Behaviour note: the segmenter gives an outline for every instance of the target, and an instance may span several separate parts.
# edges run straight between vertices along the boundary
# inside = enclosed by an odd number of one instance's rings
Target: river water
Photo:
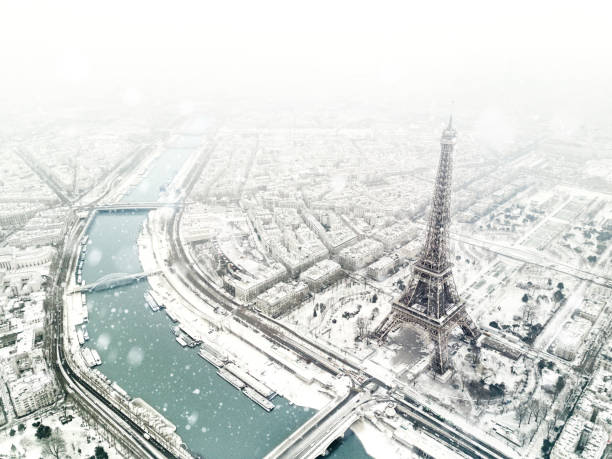
[[[141,397],[174,424],[190,451],[208,458],[253,458],[262,457],[311,416],[315,411],[293,405],[279,395],[274,399],[275,409],[269,414],[217,375],[214,367],[198,356],[196,349],[182,348],[176,341],[171,329],[172,324],[163,311],[154,313],[144,305],[143,293],[149,288],[145,281],[101,292],[87,294],[89,315],[88,329],[90,337],[88,344],[98,350],[103,362],[99,368],[106,376],[115,381],[133,397]],[[147,212],[98,213],[88,232],[91,241],[88,250],[83,273],[84,283],[90,283],[109,273],[133,273],[142,271],[138,255],[137,239]],[[191,136],[179,136],[155,161],[144,179],[122,199],[126,202],[158,200],[161,186],[168,184],[188,157],[201,144],[201,137]],[[369,458],[356,436],[349,432],[343,442],[327,457],[342,458]]]

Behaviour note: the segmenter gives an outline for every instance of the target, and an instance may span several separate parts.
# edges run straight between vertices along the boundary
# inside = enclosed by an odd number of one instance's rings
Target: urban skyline
[[[418,4],[391,1],[294,4],[272,0],[227,3],[111,2],[95,6],[64,0],[50,5],[37,1],[0,5],[0,57],[7,71],[0,73],[0,387],[0,457],[13,458],[434,458],[510,458],[595,459],[611,457],[612,426],[612,136],[609,8],[566,1],[491,6],[485,1]]]

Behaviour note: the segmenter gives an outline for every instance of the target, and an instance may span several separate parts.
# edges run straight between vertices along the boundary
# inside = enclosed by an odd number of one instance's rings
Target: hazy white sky
[[[396,1],[256,1],[170,2],[137,1],[69,2],[3,2],[0,7],[0,60],[2,64],[0,99],[15,101],[51,96],[69,98],[83,93],[174,94],[183,96],[193,93],[243,97],[266,96],[302,98],[336,96],[376,98],[383,94],[409,100],[411,96],[427,94],[434,98],[515,100],[517,96],[525,103],[543,104],[553,102],[579,108],[601,105],[612,97],[612,32],[609,2],[517,1]]]

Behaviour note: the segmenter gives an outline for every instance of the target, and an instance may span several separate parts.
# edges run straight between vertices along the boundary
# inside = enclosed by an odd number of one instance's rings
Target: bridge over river
[[[94,207],[93,209],[100,212],[128,211],[133,210],[152,210],[161,208],[165,207],[176,208],[182,207],[184,205],[182,203],[172,202],[161,202],[156,201],[152,202],[142,202],[120,203],[100,205]]]
[[[94,282],[75,287],[69,293],[100,291],[115,288],[139,281],[153,275],[159,274],[162,271],[154,271],[142,272],[129,274],[125,273],[112,273],[104,276]]]
[[[342,438],[351,425],[362,417],[366,406],[378,402],[368,390],[351,390],[346,394],[335,398],[268,454],[264,459],[292,458],[313,459],[323,455],[334,440]]]

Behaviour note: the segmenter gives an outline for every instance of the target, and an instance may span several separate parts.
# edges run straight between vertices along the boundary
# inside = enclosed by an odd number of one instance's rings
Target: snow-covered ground
[[[108,441],[108,436],[100,427],[88,425],[80,415],[72,409],[67,409],[66,413],[73,416],[73,420],[65,424],[61,424],[59,417],[64,415],[64,410],[61,408],[43,415],[42,424],[50,427],[52,431],[51,438],[62,438],[64,446],[63,452],[58,456],[66,459],[75,459],[93,456],[96,446],[102,446],[111,459],[122,457]],[[7,426],[0,433],[0,454],[14,454],[16,458],[25,458],[51,457],[44,451],[46,440],[39,440],[35,437],[36,429],[32,424],[42,419],[33,418],[25,422],[25,430],[20,433],[17,422],[12,428],[16,431],[11,437],[11,427]]]
[[[446,447],[438,441],[399,416],[395,416],[394,419],[387,419],[383,422],[370,416],[365,419],[357,421],[352,428],[364,445],[367,453],[374,457],[387,458],[416,459],[424,456],[415,450],[415,448],[435,458],[456,459],[463,457]]]
[[[322,339],[338,349],[350,350],[352,354],[362,359],[376,351],[379,347],[367,340],[368,336],[391,310],[392,297],[386,294],[382,294],[368,284],[349,278],[345,278],[322,292],[314,294],[311,299],[301,304],[294,310],[282,318],[283,322],[313,337]]]

